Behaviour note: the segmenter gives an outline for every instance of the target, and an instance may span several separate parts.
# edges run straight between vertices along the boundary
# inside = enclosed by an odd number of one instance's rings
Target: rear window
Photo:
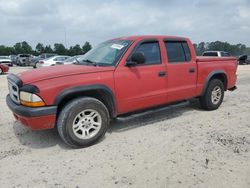
[[[183,62],[187,62],[191,60],[191,55],[190,50],[188,46],[187,42],[179,41],[166,41],[165,43],[166,51],[167,49],[168,61],[170,63]]]
[[[216,52],[207,52],[203,53],[203,56],[218,56],[218,53]]]

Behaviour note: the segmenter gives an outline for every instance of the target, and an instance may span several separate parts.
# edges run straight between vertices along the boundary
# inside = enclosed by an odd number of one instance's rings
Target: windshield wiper
[[[97,63],[88,59],[85,59],[81,61],[86,62],[93,65],[93,66],[97,66]]]

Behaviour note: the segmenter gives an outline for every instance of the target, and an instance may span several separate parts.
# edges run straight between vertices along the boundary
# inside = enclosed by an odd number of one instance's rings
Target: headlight
[[[45,106],[45,104],[41,98],[35,94],[22,91],[20,93],[20,101],[22,105],[32,107],[38,107]]]

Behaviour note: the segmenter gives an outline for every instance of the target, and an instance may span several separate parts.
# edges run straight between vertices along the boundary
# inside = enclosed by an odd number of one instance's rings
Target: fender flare
[[[104,92],[104,95],[106,96],[103,96],[107,102],[108,103],[108,107],[111,107],[111,109],[108,109],[113,117],[117,116],[116,100],[115,96],[112,90],[108,87],[104,85],[100,84],[95,84],[97,85],[89,85],[79,86],[68,88],[64,90],[57,96],[56,97],[54,101],[54,105],[59,105],[63,100],[72,95],[76,95],[81,93],[95,91],[99,91]]]
[[[210,73],[209,73],[205,81],[205,83],[202,90],[201,96],[203,96],[205,93],[208,86],[209,82],[213,76],[220,74],[222,74],[226,80],[226,82],[228,82],[227,75],[225,72],[226,71],[220,70],[216,70],[218,71],[214,71]],[[227,89],[226,87],[225,90]]]

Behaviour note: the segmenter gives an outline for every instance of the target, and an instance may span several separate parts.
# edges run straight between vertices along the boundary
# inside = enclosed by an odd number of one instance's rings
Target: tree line
[[[234,45],[230,44],[227,42],[216,41],[214,42],[201,42],[198,44],[193,44],[195,48],[197,55],[203,55],[201,54],[205,51],[224,51],[228,52],[234,56],[245,55],[245,54],[250,55],[250,47],[248,47],[244,44],[238,44]]]
[[[69,55],[71,56],[84,54],[89,51],[92,47],[90,43],[86,41],[81,47],[79,44],[74,45],[69,48],[66,48],[63,44],[59,43],[55,43],[52,48],[51,45],[45,45],[41,43],[36,44],[35,49],[34,49],[25,41],[21,42],[17,42],[14,46],[10,47],[2,45],[0,45],[0,55],[24,54],[27,54],[38,55],[42,53],[54,53],[60,55]],[[250,55],[250,47],[248,47],[244,44],[239,44],[233,45],[227,42],[216,41],[214,42],[201,42],[197,44],[195,43],[193,44],[195,48],[197,55],[201,55],[205,51],[225,51],[230,53],[235,56],[237,56],[245,54]]]
[[[45,45],[41,43],[38,43],[35,47],[35,49],[34,49],[25,41],[22,42],[19,42],[15,44],[15,45],[11,47],[3,45],[0,45],[0,55],[8,55],[27,54],[38,55],[44,53],[54,53],[60,55],[67,55],[71,56],[84,54],[89,51],[92,47],[90,43],[86,41],[81,47],[79,44],[77,44],[68,48],[67,49],[64,45],[60,43],[55,43],[52,48],[51,45]]]

